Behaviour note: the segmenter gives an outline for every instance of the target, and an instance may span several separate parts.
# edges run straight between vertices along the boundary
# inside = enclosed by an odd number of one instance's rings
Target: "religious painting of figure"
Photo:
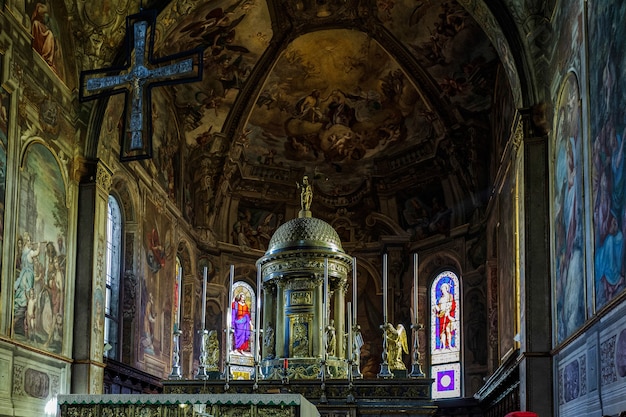
[[[64,328],[66,280],[66,262],[65,246],[58,243],[66,240],[68,228],[67,220],[68,216],[65,185],[61,171],[57,161],[48,148],[40,143],[34,143],[27,149],[19,181],[20,195],[18,221],[18,249],[14,285],[12,334],[15,339],[34,347],[61,354]]]
[[[433,282],[431,292],[432,325],[431,332],[431,353],[433,356],[432,363],[439,363],[443,361],[450,362],[456,360],[460,348],[459,337],[460,333],[459,322],[460,315],[459,292],[459,286],[458,277],[452,271],[447,271],[438,275]],[[457,352],[452,356],[446,354],[451,352]],[[445,358],[440,358],[441,354],[445,355]]]
[[[30,29],[33,39],[32,44],[34,49],[51,69],[65,82],[65,78],[62,35],[62,23],[64,14],[64,4],[61,2],[37,1],[26,1],[26,7],[25,11],[30,20]]]
[[[234,283],[232,291],[233,297],[231,304],[231,319],[230,321],[232,330],[231,353],[238,355],[251,356],[253,352],[254,338],[253,332],[254,328],[255,310],[256,300],[252,287],[244,282],[239,281]]]
[[[171,200],[178,201],[180,190],[179,188],[181,180],[179,175],[181,162],[181,142],[179,132],[171,121],[177,117],[172,111],[171,107],[168,106],[160,89],[153,89],[151,103],[152,138],[153,158],[141,161],[147,170],[153,173],[156,179]]]
[[[590,88],[591,130],[592,149],[591,153],[592,165],[591,169],[593,222],[594,232],[594,272],[595,306],[599,310],[626,288],[625,276],[626,268],[626,246],[623,241],[626,230],[626,165],[624,161],[626,126],[623,115],[623,110],[626,106],[626,99],[622,93],[626,87],[626,80],[621,75],[622,70],[626,65],[626,57],[622,52],[626,46],[626,30],[621,21],[626,12],[626,4],[620,1],[606,1],[589,8],[589,67],[602,69],[590,72]]]
[[[2,254],[4,238],[4,216],[5,208],[6,186],[6,175],[8,139],[8,127],[9,117],[10,97],[7,91],[0,87],[0,252]],[[0,79],[1,81],[3,59],[0,53]],[[0,272],[2,269],[2,257],[0,257]],[[0,293],[2,293],[2,289],[0,286]],[[0,282],[2,281],[0,273]]]
[[[141,284],[141,303],[142,323],[139,329],[140,352],[164,359],[164,355],[169,355],[172,330],[172,313],[174,309],[175,302],[172,289],[174,288],[175,270],[170,224],[149,198],[146,202],[146,214],[143,226],[145,234],[144,246],[145,256],[144,260],[148,272]]]
[[[518,330],[517,298],[519,294],[515,265],[516,253],[516,243],[514,238],[516,235],[514,218],[512,214],[516,213],[515,204],[515,188],[514,184],[515,178],[511,178],[511,173],[501,191],[498,202],[500,217],[500,222],[497,230],[498,280],[498,345],[500,361],[504,360],[515,348],[514,338]]]
[[[561,342],[583,324],[585,317],[584,233],[583,228],[584,211],[583,206],[583,160],[582,156],[583,146],[580,131],[581,110],[579,104],[579,91],[577,79],[571,72],[564,82],[560,97],[557,113],[554,143],[553,193],[554,231],[555,284],[557,341]]]

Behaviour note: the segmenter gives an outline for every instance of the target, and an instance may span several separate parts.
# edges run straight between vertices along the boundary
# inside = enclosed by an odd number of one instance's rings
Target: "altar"
[[[314,405],[301,395],[297,394],[248,394],[227,393],[223,394],[129,394],[83,395],[77,394],[59,395],[58,402],[61,411],[60,416],[67,417],[100,416],[104,417],[123,416],[180,417],[226,417],[230,416],[271,417],[320,417],[319,413]]]

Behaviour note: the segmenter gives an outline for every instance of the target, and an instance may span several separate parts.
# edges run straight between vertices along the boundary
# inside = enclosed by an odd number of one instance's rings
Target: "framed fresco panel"
[[[19,185],[17,255],[14,286],[12,332],[13,338],[30,346],[56,353],[62,353],[66,302],[66,259],[65,246],[58,243],[67,241],[68,225],[68,212],[64,179],[57,161],[46,145],[35,141],[26,149],[20,171]]]
[[[594,260],[593,258],[594,302],[596,312],[625,290],[626,246],[622,243],[626,230],[626,167],[623,155],[625,148],[624,140],[626,125],[623,113],[626,103],[626,98],[622,93],[626,88],[626,79],[621,74],[626,62],[626,55],[622,54],[626,46],[626,30],[622,21],[626,11],[626,3],[618,0],[610,0],[603,2],[596,2],[588,10],[588,24],[589,54],[587,62],[590,68],[597,68],[597,71],[589,71],[589,110],[591,153],[591,181]]]
[[[6,186],[6,175],[8,140],[9,111],[10,105],[10,95],[4,88],[0,88],[0,252],[2,254],[4,238],[4,216],[5,208]],[[2,56],[0,53],[0,81],[2,78]],[[3,280],[0,274],[0,295],[2,292],[1,284]],[[0,256],[0,272],[2,269],[2,265],[3,261]]]
[[[580,134],[581,114],[578,78],[570,72],[565,79],[561,88],[557,109],[552,150],[552,208],[554,220],[552,233],[553,247],[553,256],[554,296],[556,332],[556,342],[561,343],[585,322],[585,269],[584,265],[585,251],[583,187],[583,146]]]
[[[498,257],[498,310],[499,357],[502,362],[512,353],[515,347],[514,339],[517,331],[517,321],[516,300],[518,292],[515,262],[516,257],[515,248],[515,225],[513,213],[515,213],[515,190],[513,173],[509,170],[509,177],[506,181],[500,193],[499,200],[499,216],[500,220],[497,233]]]

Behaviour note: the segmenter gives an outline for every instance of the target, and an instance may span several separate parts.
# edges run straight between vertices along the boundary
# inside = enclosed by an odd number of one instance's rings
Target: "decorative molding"
[[[110,171],[101,164],[97,164],[96,171],[96,184],[108,193],[110,191],[112,184],[112,176]]]

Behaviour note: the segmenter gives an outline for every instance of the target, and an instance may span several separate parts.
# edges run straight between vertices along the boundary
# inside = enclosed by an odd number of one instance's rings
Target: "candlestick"
[[[328,258],[324,258],[324,292],[323,296],[324,312],[324,329],[329,323],[329,316],[328,293],[328,279],[329,281],[328,274]]]
[[[256,300],[256,304],[255,308],[256,312],[255,317],[255,361],[258,363],[260,359],[260,323],[261,301],[261,292],[262,288],[261,277],[261,271],[260,266],[257,270],[257,279]]]
[[[418,254],[414,253],[413,259],[414,269],[414,309],[415,323],[417,324],[419,319],[418,318],[418,296],[419,298],[418,289]]]
[[[353,322],[349,322],[350,327],[356,325],[357,319],[357,258],[353,256],[353,286],[352,309],[352,318]]]
[[[233,301],[234,281],[234,265],[230,264],[229,288],[229,298],[228,305],[230,305],[229,313],[227,314],[228,336],[227,342],[228,344],[228,354],[232,349],[232,305]]]
[[[347,341],[348,347],[347,352],[348,350],[347,358],[349,362],[349,364],[352,360],[352,346],[353,342],[352,337],[353,339],[352,330],[352,322],[353,320],[352,315],[351,302],[347,302],[347,310],[348,334]]]
[[[383,325],[387,323],[387,291],[388,293],[387,286],[387,256],[386,252],[383,256]]]
[[[203,273],[203,282],[202,297],[201,301],[202,305],[201,328],[201,330],[205,330],[206,308],[207,276],[207,268],[205,265]]]
[[[180,329],[180,318],[181,302],[181,298],[182,276],[182,267],[178,267],[178,274],[177,279],[178,283],[177,287],[177,298],[176,321],[176,325],[177,329]]]

